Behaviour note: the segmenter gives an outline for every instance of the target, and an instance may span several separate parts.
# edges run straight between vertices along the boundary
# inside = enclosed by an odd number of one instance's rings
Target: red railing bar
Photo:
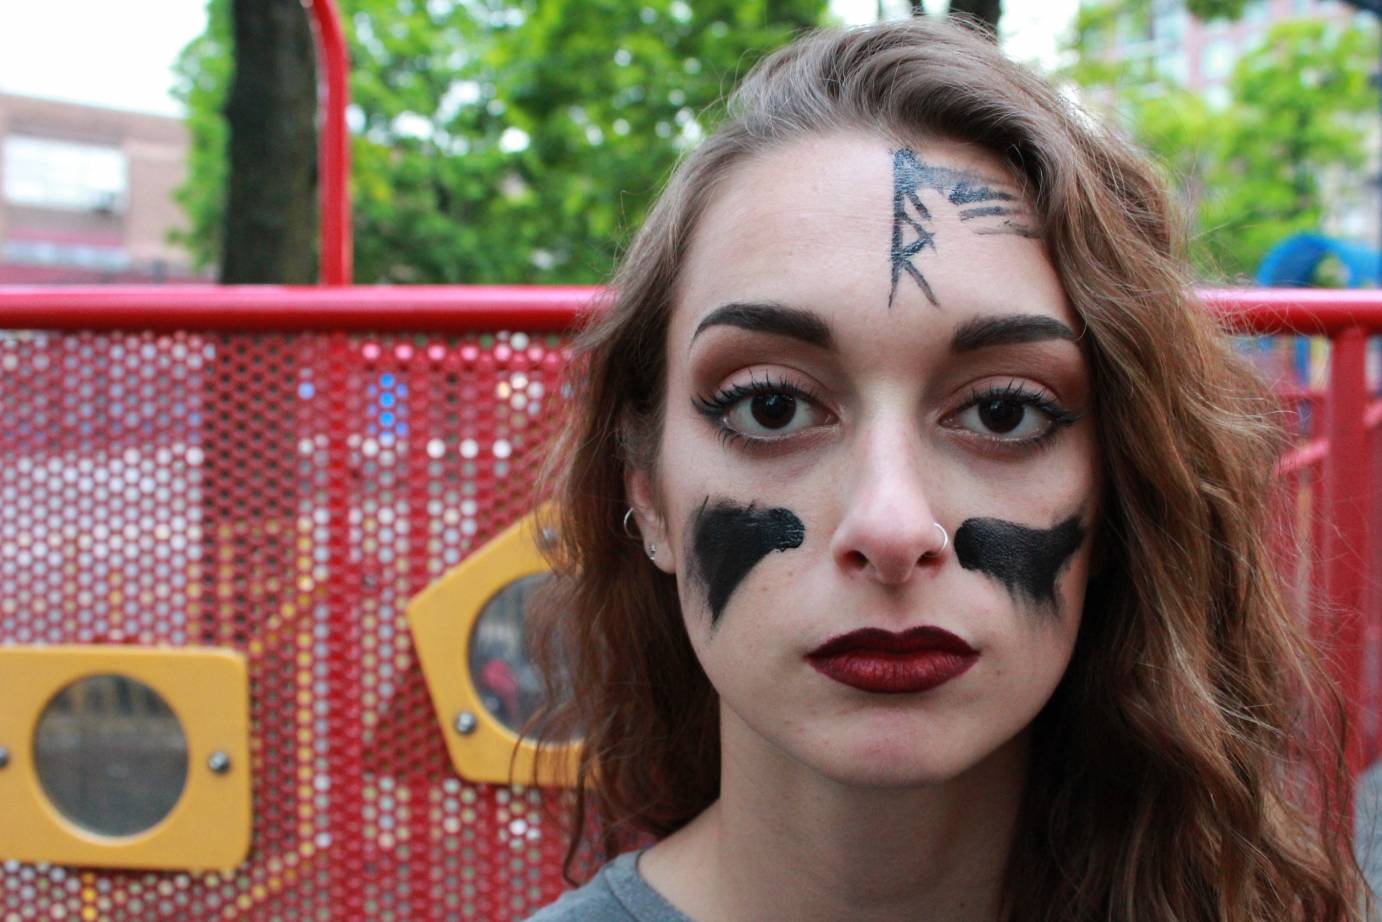
[[[603,289],[584,286],[357,286],[328,289],[292,286],[0,286],[0,329],[44,329],[323,330],[329,328],[391,330],[438,329],[475,329],[475,311],[523,312],[525,326],[535,323],[545,329],[567,328]],[[1234,330],[1263,334],[1286,333],[1335,333],[1354,327],[1382,331],[1382,290],[1215,289],[1199,292],[1209,310]],[[507,314],[500,325],[513,325],[514,317]]]
[[[428,331],[447,332],[514,327],[538,331],[561,331],[573,327],[579,313],[588,308],[601,289],[586,287],[526,286],[462,286],[350,287],[181,285],[177,286],[74,286],[68,287],[0,286],[0,329],[248,331]]]
[[[1371,331],[1382,331],[1382,289],[1282,289],[1201,289],[1198,294],[1204,304],[1226,326],[1242,333],[1272,334],[1289,332],[1310,335],[1333,335],[1349,329],[1360,328]]]
[[[351,209],[348,181],[350,169],[350,150],[345,114],[349,103],[348,72],[348,54],[334,0],[311,0],[310,7],[315,25],[320,93],[322,113],[318,154],[320,178],[320,249],[319,274],[323,285],[346,285],[351,284],[353,271],[353,251]]]
[[[1331,347],[1329,378],[1330,397],[1325,406],[1325,431],[1330,446],[1323,463],[1323,520],[1330,524],[1321,534],[1320,557],[1324,567],[1324,596],[1330,621],[1331,667],[1345,701],[1361,703],[1363,699],[1363,648],[1366,626],[1363,604],[1365,599],[1368,494],[1371,469],[1364,430],[1358,423],[1367,409],[1365,367],[1366,333],[1356,328],[1335,335]],[[1356,776],[1364,766],[1364,746],[1357,722],[1349,727],[1347,756],[1350,776]]]
[[[1321,463],[1329,451],[1329,440],[1325,438],[1317,438],[1297,447],[1286,453],[1278,463],[1278,473],[1283,476],[1292,475],[1305,468]],[[1382,400],[1374,400],[1367,407],[1363,415],[1363,430],[1370,431],[1379,428],[1382,424]]]
[[[1382,424],[1382,400],[1375,400],[1370,403],[1366,409],[1363,417],[1365,430],[1371,430],[1376,428]]]
[[[1288,452],[1279,460],[1277,468],[1278,474],[1282,476],[1291,475],[1311,466],[1320,464],[1327,455],[1329,450],[1328,439],[1315,439]]]

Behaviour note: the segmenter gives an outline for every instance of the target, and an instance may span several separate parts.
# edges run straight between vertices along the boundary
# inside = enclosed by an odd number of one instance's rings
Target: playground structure
[[[491,720],[483,712],[449,710],[420,663],[438,640],[482,708],[514,709],[510,678],[477,670],[459,653],[467,637],[419,633],[408,607],[457,567],[489,551],[531,510],[533,481],[559,419],[568,333],[598,292],[583,288],[351,286],[343,54],[331,0],[313,5],[325,67],[321,287],[0,288],[0,673],[51,705],[81,676],[134,675],[159,694],[182,727],[186,782],[160,822],[114,836],[91,830],[48,801],[66,796],[42,778],[30,726],[9,738],[0,720],[0,816],[25,808],[54,852],[31,858],[13,821],[0,828],[0,920],[501,920],[522,918],[561,892],[562,833],[545,810],[562,792],[499,781],[457,755],[456,742]],[[1300,441],[1282,462],[1281,568],[1351,707],[1350,765],[1356,774],[1378,757],[1382,596],[1368,572],[1382,572],[1382,408],[1366,371],[1366,338],[1382,330],[1382,292],[1283,290],[1204,291],[1205,304],[1232,330],[1265,337],[1308,335],[1328,340],[1328,385],[1312,390],[1283,375],[1280,395]],[[193,855],[197,842],[239,835],[235,813],[201,814],[233,799],[232,781],[247,786],[246,851],[225,862]],[[242,663],[246,691],[206,670],[178,680],[149,665],[199,650]],[[190,702],[214,698],[247,717],[243,750],[208,732]],[[48,709],[61,740],[77,732],[74,713],[133,707],[99,684],[81,689],[91,699]],[[181,857],[153,859],[147,849],[179,823],[192,831]],[[46,652],[74,656],[75,667],[5,670],[17,657]],[[518,557],[499,577],[523,578],[530,570]],[[105,658],[83,667],[82,651]]]

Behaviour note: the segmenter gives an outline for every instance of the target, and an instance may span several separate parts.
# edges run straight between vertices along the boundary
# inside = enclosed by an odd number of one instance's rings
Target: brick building
[[[185,279],[192,277],[188,255],[167,242],[168,232],[184,222],[171,194],[184,179],[188,144],[187,132],[180,119],[0,93],[0,283],[46,283],[139,282]]]

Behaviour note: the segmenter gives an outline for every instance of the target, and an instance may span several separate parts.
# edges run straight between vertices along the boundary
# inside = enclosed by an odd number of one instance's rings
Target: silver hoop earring
[[[650,560],[656,559],[657,547],[655,543],[651,543],[646,546],[646,552]]]
[[[623,528],[625,535],[631,539],[637,540],[638,536],[632,533],[630,529],[630,522],[634,512],[633,507],[629,507],[623,519]]]
[[[948,533],[939,523],[933,521],[933,527],[937,528],[942,533],[943,542],[940,548],[932,553],[937,556],[944,552],[948,548],[950,540]]]

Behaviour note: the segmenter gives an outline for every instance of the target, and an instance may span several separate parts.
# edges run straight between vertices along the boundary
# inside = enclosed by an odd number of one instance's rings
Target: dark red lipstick
[[[866,692],[891,694],[912,693],[927,691],[961,675],[976,662],[980,654],[957,636],[940,628],[924,626],[897,633],[875,628],[860,629],[834,638],[807,654],[806,658],[813,668],[835,681]]]

